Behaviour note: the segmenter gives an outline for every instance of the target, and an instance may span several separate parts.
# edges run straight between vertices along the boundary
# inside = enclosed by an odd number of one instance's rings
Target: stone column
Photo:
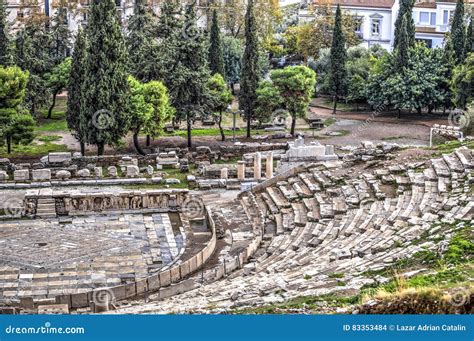
[[[273,176],[273,152],[269,152],[267,155],[266,160],[266,177],[267,179],[271,179]]]
[[[256,152],[255,154],[254,161],[254,176],[255,180],[257,180],[261,179],[261,154],[260,152]]]
[[[220,172],[220,178],[223,179],[228,179],[228,168],[222,168]]]
[[[237,176],[239,181],[244,181],[245,179],[245,161],[238,161],[237,164]]]

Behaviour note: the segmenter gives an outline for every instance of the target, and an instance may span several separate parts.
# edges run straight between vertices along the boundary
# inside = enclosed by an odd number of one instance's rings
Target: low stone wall
[[[153,293],[158,291],[160,298],[169,297],[195,288],[198,284],[192,279],[185,280],[191,274],[199,270],[207,261],[211,257],[215,250],[217,241],[215,225],[210,212],[206,206],[206,214],[212,233],[212,237],[203,249],[192,257],[182,262],[175,263],[170,267],[148,277],[132,283],[106,288],[98,288],[87,292],[62,295],[56,296],[55,300],[57,304],[67,304],[69,308],[77,309],[91,306],[94,311],[106,310],[109,308],[100,305],[100,298],[107,297],[111,299],[106,302],[111,302],[134,298],[146,294]]]

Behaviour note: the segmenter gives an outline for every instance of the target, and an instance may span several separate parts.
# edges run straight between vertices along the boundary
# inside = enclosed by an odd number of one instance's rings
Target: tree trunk
[[[398,109],[398,119],[402,118],[401,117],[401,111],[402,110]]]
[[[293,137],[295,136],[295,130],[296,122],[296,118],[293,114],[292,117],[291,128],[290,132]]]
[[[192,135],[191,137],[192,129],[192,124],[190,119],[188,116],[187,121],[187,144],[188,148],[192,148]]]
[[[52,103],[48,111],[47,119],[51,119],[52,115],[52,112],[55,106],[56,101],[56,97],[58,93],[58,91],[55,91],[53,94]]]
[[[336,94],[334,97],[333,113],[334,114],[336,114],[337,105],[338,97]]]
[[[417,112],[420,116],[422,113],[422,108],[420,107],[415,108],[417,109]]]
[[[230,83],[230,86],[232,95],[235,95],[235,84],[234,83]]]
[[[146,154],[142,149],[139,144],[138,133],[138,131],[137,131],[133,133],[133,140],[134,146],[137,152],[141,155],[146,155]]]
[[[151,143],[151,139],[150,135],[147,135],[146,138],[146,146],[149,147],[150,147]]]
[[[104,146],[105,146],[103,142],[98,142],[97,145],[97,150],[98,156],[102,156],[104,153]]]
[[[80,140],[80,145],[81,155],[84,156],[85,156],[85,143],[81,141]]]
[[[7,136],[7,153],[10,154],[11,152],[11,138],[8,134]]]
[[[251,123],[250,114],[248,111],[247,116],[247,138],[250,138],[251,136]]]
[[[225,136],[222,126],[222,112],[220,112],[219,115],[218,126],[220,131],[221,137],[221,141],[225,141]]]

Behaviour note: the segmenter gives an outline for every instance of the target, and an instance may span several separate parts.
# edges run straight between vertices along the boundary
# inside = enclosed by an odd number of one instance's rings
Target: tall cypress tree
[[[82,130],[80,125],[82,92],[82,85],[84,81],[85,53],[86,53],[87,45],[85,32],[80,28],[76,37],[72,58],[72,64],[68,88],[67,112],[66,116],[68,127],[75,138],[79,141],[81,149],[81,154],[85,155],[85,140],[86,132]]]
[[[126,41],[129,57],[129,71],[136,79],[142,82],[146,82],[152,80],[154,77],[153,72],[154,66],[153,60],[151,57],[156,49],[154,26],[155,19],[149,8],[146,5],[145,0],[136,0],[134,8],[134,13],[129,20]]]
[[[399,10],[395,24],[394,41],[394,48],[395,50],[398,46],[400,38],[400,31],[402,28],[406,31],[406,35],[408,39],[408,43],[409,47],[415,46],[415,26],[412,14],[413,12],[414,0],[400,0],[400,5]],[[405,16],[406,24],[402,25],[402,20]]]
[[[6,66],[11,64],[10,45],[8,34],[7,12],[6,11],[6,0],[0,0],[0,65]]]
[[[217,73],[225,77],[223,51],[217,14],[216,10],[214,10],[213,13],[211,28],[210,37],[209,60],[209,65],[212,75]]]
[[[127,52],[125,43],[117,17],[115,0],[94,0],[91,6],[87,31],[87,48],[84,72],[84,81],[81,90],[82,95],[80,115],[80,131],[86,131],[85,142],[96,145],[98,149],[98,155],[103,155],[105,144],[115,144],[128,132],[128,106],[129,86],[127,80]]]
[[[176,61],[168,66],[171,70],[166,84],[170,92],[172,102],[172,106],[176,109],[176,113],[179,119],[185,120],[187,125],[187,144],[190,149],[192,146],[192,124],[196,116],[204,115],[207,104],[207,92],[206,83],[210,76],[207,59],[208,55],[207,44],[205,35],[198,28],[194,5],[187,5],[181,32],[172,30],[172,36],[168,42],[169,50],[171,54],[168,58],[174,57]]]
[[[56,65],[60,63],[67,57],[70,55],[71,43],[71,34],[68,27],[67,22],[67,18],[68,10],[67,8],[68,4],[66,0],[61,0],[58,2],[58,6],[54,15],[51,20],[52,24],[50,29],[51,39],[51,51],[53,63]]]
[[[247,6],[245,18],[245,48],[242,63],[242,68],[240,88],[239,105],[244,112],[245,119],[247,120],[247,137],[250,138],[251,125],[251,121],[254,115],[255,103],[257,97],[256,92],[260,76],[258,64],[259,60],[259,46],[257,35],[257,28],[254,15],[254,0],[249,0]]]
[[[472,17],[470,17],[469,25],[467,29],[466,39],[465,48],[465,55],[467,56],[468,53],[474,52],[474,35],[473,26],[474,18]]]
[[[408,66],[409,57],[408,53],[409,47],[409,39],[407,31],[408,20],[407,19],[407,13],[401,20],[399,31],[399,38],[398,45],[395,51],[395,68],[397,71],[402,73],[404,69]]]
[[[333,114],[336,114],[337,102],[340,96],[344,95],[346,86],[347,73],[346,68],[346,60],[347,58],[345,46],[345,36],[342,27],[342,16],[340,7],[338,3],[336,11],[334,28],[333,32],[332,45],[330,51],[330,72],[331,70],[330,85],[331,91],[333,95],[334,104],[333,109]]]
[[[451,32],[453,47],[455,53],[456,63],[460,64],[464,61],[465,57],[465,47],[466,33],[466,29],[464,21],[464,0],[458,0],[456,6],[455,11],[453,17],[451,28]]]

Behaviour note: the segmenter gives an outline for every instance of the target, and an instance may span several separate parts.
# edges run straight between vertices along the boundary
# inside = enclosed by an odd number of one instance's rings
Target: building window
[[[436,12],[432,12],[430,15],[430,24],[431,26],[435,26],[436,24]]]
[[[379,19],[373,19],[371,25],[371,35],[374,36],[380,36],[381,24],[381,20]]]
[[[451,10],[443,10],[443,25],[448,25],[453,14],[453,11]]]
[[[420,12],[419,21],[420,23],[424,24],[428,24],[429,22],[430,15],[429,12]]]
[[[356,17],[355,28],[355,32],[358,37],[361,38],[363,37],[362,28],[363,18],[358,17],[357,19]]]

